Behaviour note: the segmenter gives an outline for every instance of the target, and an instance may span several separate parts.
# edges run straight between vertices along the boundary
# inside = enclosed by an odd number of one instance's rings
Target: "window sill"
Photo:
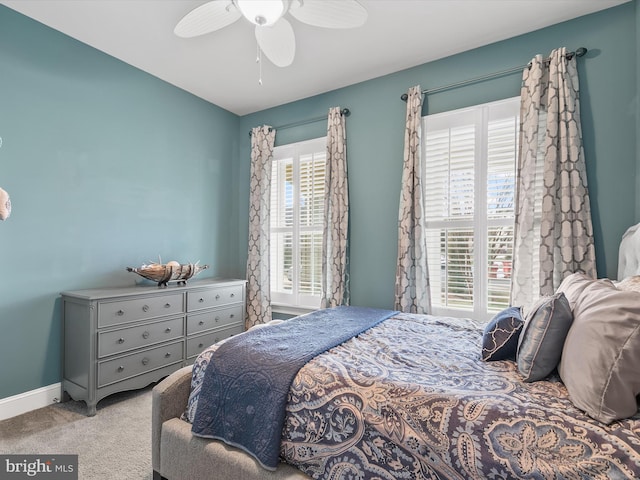
[[[472,310],[466,310],[442,307],[432,307],[431,314],[437,316],[451,317],[458,318],[468,318],[473,319],[481,323],[487,323],[494,317],[497,312],[481,312],[479,313]]]
[[[311,307],[292,306],[294,305],[276,304],[272,303],[272,312],[289,315],[294,315],[296,316],[306,314],[319,309]]]

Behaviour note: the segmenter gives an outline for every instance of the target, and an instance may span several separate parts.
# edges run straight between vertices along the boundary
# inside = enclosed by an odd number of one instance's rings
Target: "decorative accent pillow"
[[[615,420],[633,416],[638,410],[636,397],[640,392],[640,293],[632,291],[620,291],[609,280],[603,279],[590,283],[582,292],[574,310],[574,321],[567,336],[558,370],[573,403],[593,418],[607,424]]]
[[[487,361],[506,360],[504,359],[515,360],[520,332],[524,323],[521,314],[520,307],[510,307],[496,314],[485,328],[482,343],[482,360]]]
[[[519,372],[523,375],[525,382],[532,382],[544,379],[557,367],[561,357],[564,343],[573,318],[569,303],[563,292],[559,292],[554,295],[540,298],[526,314],[524,327],[520,335],[517,353],[517,364]]]

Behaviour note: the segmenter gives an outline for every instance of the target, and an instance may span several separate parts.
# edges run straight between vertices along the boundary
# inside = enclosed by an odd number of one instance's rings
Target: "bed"
[[[620,282],[590,279],[578,273],[568,277],[555,295],[533,306],[519,324],[513,309],[500,313],[512,323],[494,323],[493,329],[470,320],[391,312],[384,320],[309,360],[294,376],[287,397],[277,464],[271,466],[228,441],[205,438],[193,433],[205,372],[225,343],[213,345],[200,356],[193,367],[184,367],[153,388],[153,476],[172,480],[204,478],[229,479],[513,479],[520,478],[613,479],[640,478],[640,419],[637,403],[640,386],[640,300],[634,270],[627,270]],[[261,334],[283,328],[280,324],[263,326]],[[620,256],[630,265],[626,249]],[[622,245],[631,243],[632,231]],[[237,336],[238,342],[252,331]],[[561,314],[571,319],[561,322]]]

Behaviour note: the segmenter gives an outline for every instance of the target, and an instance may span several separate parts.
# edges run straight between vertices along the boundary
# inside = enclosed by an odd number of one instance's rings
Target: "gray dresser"
[[[245,304],[245,280],[203,279],[179,286],[171,283],[167,288],[159,288],[155,285],[69,291],[61,293],[64,335],[63,391],[75,400],[85,400],[89,415],[95,415],[97,402],[108,395],[121,391],[141,388],[159,380],[185,365],[192,363],[203,349],[214,343],[244,330]]]

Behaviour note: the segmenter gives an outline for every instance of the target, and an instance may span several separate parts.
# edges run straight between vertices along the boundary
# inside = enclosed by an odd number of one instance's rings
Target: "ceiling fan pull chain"
[[[261,87],[262,83],[262,52],[258,43],[259,42],[256,42],[257,48],[257,54],[256,61],[258,64],[259,72],[259,76],[258,83]]]

